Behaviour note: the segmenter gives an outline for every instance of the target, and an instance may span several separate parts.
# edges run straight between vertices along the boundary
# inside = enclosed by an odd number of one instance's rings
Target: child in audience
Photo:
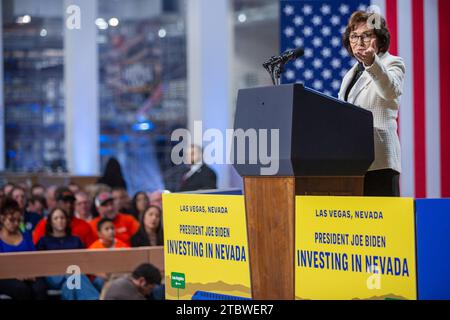
[[[125,243],[115,237],[115,228],[113,220],[108,218],[103,218],[98,221],[97,226],[97,230],[99,239],[90,246],[89,249],[99,249],[120,248],[128,248],[129,246]]]
[[[130,246],[115,237],[115,228],[113,220],[108,218],[103,218],[98,221],[97,226],[98,235],[99,239],[90,246],[89,249],[103,249],[126,248]],[[105,282],[107,282],[113,275],[106,273],[98,273],[93,280],[94,285],[100,292],[103,287]]]

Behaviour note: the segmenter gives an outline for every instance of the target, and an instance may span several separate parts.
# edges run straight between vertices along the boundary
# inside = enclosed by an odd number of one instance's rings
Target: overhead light
[[[108,29],[108,24],[103,18],[99,18],[95,20],[95,23],[99,29],[104,30]]]
[[[117,18],[113,17],[114,18],[109,19],[109,25],[112,27],[117,27],[119,24],[119,20]]]
[[[31,16],[29,15],[24,15],[23,18],[23,23],[26,24],[31,22]]]
[[[158,32],[158,36],[161,38],[165,38],[167,34],[166,30],[164,29],[160,29]]]
[[[42,29],[40,32],[40,36],[42,37],[46,37],[48,33],[46,29]]]
[[[23,15],[25,16],[21,16],[17,18],[16,22],[19,24],[27,24],[31,22],[31,16],[29,15]]]
[[[240,14],[239,13],[238,20],[239,22],[243,23],[247,21],[247,17],[246,14],[242,14],[244,13]]]

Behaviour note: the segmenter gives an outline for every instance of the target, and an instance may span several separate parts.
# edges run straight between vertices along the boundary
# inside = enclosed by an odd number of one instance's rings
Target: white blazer
[[[397,132],[397,121],[400,100],[403,90],[405,74],[405,65],[402,58],[385,53],[376,56],[373,65],[365,68],[365,71],[350,91],[348,97],[348,102],[372,112],[374,119],[374,137],[375,159],[368,171],[386,169],[392,169],[401,173],[401,155],[399,138]],[[356,71],[358,62],[347,73],[344,77],[341,86],[339,94],[339,99],[344,100],[346,91]]]

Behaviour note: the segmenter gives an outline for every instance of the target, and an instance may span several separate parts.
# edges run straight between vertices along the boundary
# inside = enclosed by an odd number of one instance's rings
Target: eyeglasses
[[[350,42],[354,44],[358,42],[361,38],[362,40],[365,44],[369,43],[372,39],[374,35],[373,33],[364,33],[361,35],[354,34],[350,35]]]

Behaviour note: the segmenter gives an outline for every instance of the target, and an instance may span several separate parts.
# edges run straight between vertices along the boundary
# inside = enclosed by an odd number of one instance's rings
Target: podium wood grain
[[[295,194],[295,177],[244,177],[244,188],[246,207],[248,243],[249,245],[250,271],[252,287],[252,298],[260,300],[272,299],[281,300],[290,300],[294,298],[294,268]]]

